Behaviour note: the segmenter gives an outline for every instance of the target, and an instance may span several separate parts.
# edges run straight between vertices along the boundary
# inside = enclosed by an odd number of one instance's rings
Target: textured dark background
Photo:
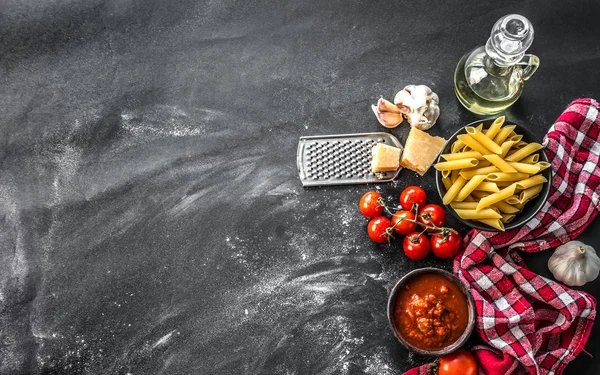
[[[361,194],[375,188],[393,201],[407,184],[421,184],[438,203],[431,172],[422,179],[406,169],[393,184],[303,190],[297,176],[295,157],[298,138],[303,135],[382,131],[369,107],[381,95],[389,99],[406,84],[427,84],[440,95],[442,115],[431,133],[446,136],[477,117],[463,109],[454,96],[452,78],[456,63],[463,53],[485,42],[495,21],[507,13],[522,13],[532,21],[537,36],[530,50],[541,58],[541,67],[525,88],[524,95],[506,115],[541,137],[569,102],[584,95],[599,99],[600,9],[596,2],[528,1],[427,2],[365,1],[28,0],[2,0],[0,7],[0,374],[396,374],[429,360],[409,353],[393,339],[384,313],[388,290],[407,270],[432,265],[450,269],[450,262],[428,259],[417,263],[406,259],[396,243],[390,247],[373,245],[365,234],[366,221],[355,208]],[[583,354],[567,367],[567,374],[599,374],[599,362]],[[600,359],[600,330],[597,324],[585,349]],[[547,253],[526,257],[533,268],[547,276]],[[582,238],[600,248],[598,219]],[[582,288],[600,297],[600,279]],[[390,131],[404,142],[408,129],[405,125]]]

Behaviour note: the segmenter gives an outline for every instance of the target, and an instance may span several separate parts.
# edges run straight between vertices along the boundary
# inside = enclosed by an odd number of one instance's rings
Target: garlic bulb
[[[548,267],[556,279],[569,286],[581,286],[588,282],[597,278],[600,271],[600,259],[593,248],[578,241],[571,241],[558,247],[548,261]]]
[[[427,85],[409,85],[397,93],[394,99],[394,103],[408,119],[411,126],[415,127],[421,130],[426,130],[432,127],[440,116],[439,99],[438,95],[431,90]]]

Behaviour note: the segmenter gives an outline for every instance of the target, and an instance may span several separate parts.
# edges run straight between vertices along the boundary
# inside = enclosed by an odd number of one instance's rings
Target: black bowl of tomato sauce
[[[475,322],[475,306],[474,301],[468,289],[457,277],[446,271],[435,268],[422,268],[411,271],[399,280],[392,290],[388,302],[388,318],[395,337],[407,348],[423,355],[441,356],[452,352],[461,347],[469,337],[473,330]]]

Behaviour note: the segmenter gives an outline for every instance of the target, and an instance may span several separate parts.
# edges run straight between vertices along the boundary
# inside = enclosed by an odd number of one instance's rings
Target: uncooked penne
[[[496,144],[500,145],[508,138],[510,134],[510,133],[517,127],[513,125],[509,125],[501,129],[496,136],[495,136],[493,140]]]
[[[470,194],[469,197],[468,195],[462,203],[469,202],[477,203],[476,202],[476,201]]]
[[[453,184],[459,176],[460,171],[458,170],[453,170],[452,172],[451,170],[450,179]]]
[[[519,212],[520,210],[517,208],[509,204],[504,201],[499,201],[494,204],[495,208],[496,206],[500,212],[507,214],[514,214]]]
[[[447,161],[458,160],[463,159],[474,158],[478,160],[484,160],[483,156],[478,152],[476,151],[470,151],[466,152],[443,154],[440,156]]]
[[[520,162],[508,162],[509,165],[519,172],[524,173],[531,175],[535,175],[537,173],[541,170],[541,167],[533,164],[524,163]]]
[[[449,177],[442,177],[442,183],[444,186],[446,190],[448,190],[452,184],[452,183]]]
[[[434,168],[441,171],[444,170],[456,170],[475,167],[479,164],[478,160],[474,158],[467,159],[462,159],[436,163],[434,166]]]
[[[467,196],[471,194],[475,188],[487,177],[484,175],[476,175],[467,182],[459,192],[454,199],[454,200],[458,202],[462,202]]]
[[[474,189],[476,190],[495,193],[500,191],[500,189],[496,183],[487,181],[483,181]]]
[[[505,161],[498,155],[493,154],[491,155],[484,155],[484,158],[488,161],[494,165],[503,172],[508,173],[516,173],[517,171],[515,168],[510,165]]]
[[[540,175],[536,175],[526,179],[516,182],[516,185],[517,189],[522,190],[527,189],[536,185],[545,183],[547,180],[544,176]]]
[[[485,135],[489,138],[493,140],[501,128],[504,122],[505,118],[505,116],[501,116],[501,117],[496,118],[489,128],[485,131]]]
[[[542,161],[535,164],[536,166],[540,167],[540,171],[544,170],[550,167],[551,165],[550,163]]]
[[[521,141],[523,137],[522,135],[513,135],[508,137],[508,140],[517,143]]]
[[[468,202],[462,201],[464,202],[453,202],[449,205],[453,208],[456,209],[468,209],[475,210],[477,205],[477,202]]]
[[[476,221],[478,221],[483,223],[498,230],[503,231],[505,230],[504,226],[500,219],[480,219]]]
[[[443,178],[448,178],[450,176],[451,172],[451,170],[445,170],[441,171],[441,174]]]
[[[517,162],[520,161],[534,152],[535,152],[543,148],[542,144],[536,143],[529,143],[529,144],[518,150],[512,154],[507,156],[505,159],[507,161]]]
[[[484,197],[488,196],[492,194],[491,192],[487,192],[475,190],[475,191],[472,192],[471,195],[478,199],[480,199]]]
[[[524,204],[526,203],[535,197],[541,192],[543,184],[538,184],[522,191],[521,192],[519,196],[519,203]]]
[[[539,160],[539,154],[533,154],[535,155],[531,155],[521,160],[521,162],[530,164],[534,164],[538,162]]]
[[[473,176],[478,175],[486,175],[490,173],[499,172],[498,168],[494,166],[490,166],[486,167],[474,169],[460,171],[460,175],[465,178],[470,180]]]
[[[494,143],[492,139],[488,138],[484,133],[477,129],[472,127],[466,127],[465,129],[467,133],[481,145],[485,148],[496,154],[501,154],[502,150],[499,144]]]
[[[486,208],[481,210],[471,209],[455,209],[455,211],[459,217],[465,220],[493,219],[501,219],[501,214],[490,208]]]
[[[513,195],[517,184],[513,184],[501,190],[497,193],[493,193],[481,199],[478,204],[477,209],[478,211],[490,206],[497,202],[501,201]]]
[[[457,139],[452,145],[451,148],[451,153],[457,153],[465,147],[463,146],[465,146],[463,142]]]
[[[518,149],[522,148],[528,144],[529,143],[522,141],[518,141],[520,142],[515,143],[513,147],[513,148]]]
[[[483,131],[483,123],[481,123],[474,128],[478,129],[476,130]]]
[[[519,172],[513,173],[498,172],[494,172],[487,175],[486,179],[493,182],[500,181],[520,181],[528,178],[529,174]]]
[[[501,144],[502,154],[501,152],[500,157],[502,157],[504,159],[510,150],[514,143],[515,142],[510,141],[506,141]]]
[[[502,215],[501,219],[500,219],[502,223],[507,224],[511,222],[515,217],[517,215],[513,214],[502,214]]]
[[[509,204],[514,205],[518,204],[520,203],[519,198],[516,194],[505,199],[504,201]]]
[[[465,144],[473,150],[480,152],[482,155],[489,154],[493,153],[493,152],[489,150],[482,145],[468,134],[462,134],[457,136],[457,138],[464,142]]]
[[[454,199],[458,193],[464,186],[466,184],[467,180],[460,176],[456,179],[455,183],[454,181],[448,190],[447,190],[442,199],[443,204],[447,205],[451,203]]]

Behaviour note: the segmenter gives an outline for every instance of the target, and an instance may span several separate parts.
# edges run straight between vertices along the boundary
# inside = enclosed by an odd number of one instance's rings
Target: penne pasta
[[[457,140],[452,144],[451,149],[451,153],[457,153],[461,151],[464,147],[465,146],[463,142],[459,140]]]
[[[483,181],[474,189],[476,190],[495,193],[495,192],[499,192],[499,189],[497,184],[493,182]]]
[[[462,201],[464,202],[453,202],[449,205],[453,208],[456,209],[472,209],[472,210],[476,209],[477,203],[478,202],[466,202]]]
[[[504,231],[505,229],[503,224],[501,220],[497,219],[480,219],[476,221],[478,221],[483,223],[487,225],[497,229],[501,231]]]
[[[515,142],[509,141],[506,141],[501,144],[502,153],[499,155],[504,159],[510,150],[514,143]]]
[[[507,156],[505,159],[507,161],[517,162],[523,159],[533,153],[539,150],[544,147],[541,144],[537,143],[529,143],[529,144],[518,150],[512,154]]]
[[[517,213],[521,210],[509,204],[504,201],[500,201],[496,203],[495,202],[494,206],[497,207],[500,212],[507,214],[512,214]]]
[[[516,215],[514,214],[503,214],[500,220],[501,220],[501,222],[505,224],[509,223],[514,219]]]
[[[550,163],[542,161],[543,162],[540,162],[536,163],[536,166],[540,167],[540,171],[544,170],[550,167],[551,165]]]
[[[541,192],[542,188],[542,184],[539,184],[522,191],[521,192],[519,196],[519,202],[520,204],[524,204],[526,203],[535,197]]]
[[[513,147],[516,149],[518,149],[522,148],[527,145],[527,142],[522,141],[518,141],[520,142],[515,143]]]
[[[522,135],[512,135],[508,137],[508,140],[517,143],[521,141],[523,137]]]
[[[457,138],[464,142],[465,144],[473,150],[477,151],[483,155],[493,153],[493,152],[489,150],[482,145],[468,134],[462,134],[457,136]]]
[[[451,170],[445,170],[441,171],[441,174],[443,178],[448,178],[450,176],[451,172]]]
[[[492,205],[497,202],[504,200],[509,197],[513,195],[517,184],[513,184],[501,190],[497,193],[493,193],[481,199],[478,204],[477,209],[478,211]]]
[[[479,199],[480,199],[487,196],[491,195],[493,193],[489,192],[479,191],[476,190],[472,192],[471,195]]]
[[[481,123],[474,128],[480,131],[483,131],[483,123]]]
[[[451,203],[459,192],[464,186],[467,182],[468,181],[461,176],[460,176],[456,179],[455,183],[454,181],[448,190],[447,190],[442,199],[443,204],[447,205]]]
[[[527,189],[536,185],[545,183],[547,180],[544,176],[540,175],[536,175],[526,179],[516,182],[516,185],[517,189],[522,190]]]
[[[496,118],[489,128],[485,131],[485,135],[489,138],[493,140],[501,128],[504,122],[505,118],[505,116],[501,116],[501,117]]]
[[[467,182],[459,192],[454,199],[454,200],[458,202],[462,202],[465,198],[471,194],[475,189],[486,177],[485,175],[476,175]]]
[[[455,211],[459,217],[465,220],[491,219],[501,219],[501,214],[490,208],[486,208],[481,210],[471,209],[455,209]]]
[[[497,155],[484,155],[484,158],[495,166],[501,171],[507,173],[516,173],[517,171],[516,169],[503,160],[501,156]]]
[[[477,129],[472,127],[466,127],[465,129],[468,134],[481,145],[485,148],[496,154],[501,154],[502,150],[498,144],[494,143],[492,139],[488,138],[484,133]]]
[[[514,195],[512,196],[511,196],[506,199],[505,200],[506,203],[513,205],[519,204],[520,203],[519,198],[518,196]]]
[[[467,152],[454,153],[446,154],[442,154],[441,157],[448,161],[464,159],[474,158],[480,161],[485,159],[482,156],[479,152],[475,151],[469,151]]]
[[[539,154],[533,154],[535,155],[531,155],[521,160],[521,162],[530,164],[534,164],[538,162],[539,160]]]
[[[466,197],[462,203],[467,202],[476,202],[476,200],[470,195]]]
[[[491,182],[496,184],[498,188],[503,188],[509,186],[515,182],[513,181],[499,181],[495,182]]]
[[[441,171],[444,170],[458,170],[468,168],[476,167],[479,163],[478,159],[472,158],[467,159],[462,159],[436,163],[434,166],[434,168]]]
[[[453,170],[452,172],[451,170],[450,179],[453,184],[454,183],[458,177],[460,171],[458,170]]]
[[[443,177],[442,179],[442,183],[444,186],[446,190],[448,190],[452,184],[452,183],[449,177]]]
[[[492,182],[501,181],[520,181],[528,178],[529,174],[519,172],[513,173],[498,172],[494,172],[487,175],[486,179],[489,181],[494,181]]]
[[[479,168],[466,171],[464,171],[466,170],[460,171],[460,175],[464,178],[469,179],[476,175],[486,175],[490,173],[499,172],[498,168],[494,166],[489,166],[487,167]]]
[[[510,133],[517,127],[513,125],[509,125],[501,129],[496,136],[495,136],[493,140],[496,144],[500,145],[508,138],[510,134]]]
[[[518,162],[509,162],[507,163],[517,171],[531,175],[533,175],[537,173],[541,170],[541,167],[536,165],[526,163]]]

